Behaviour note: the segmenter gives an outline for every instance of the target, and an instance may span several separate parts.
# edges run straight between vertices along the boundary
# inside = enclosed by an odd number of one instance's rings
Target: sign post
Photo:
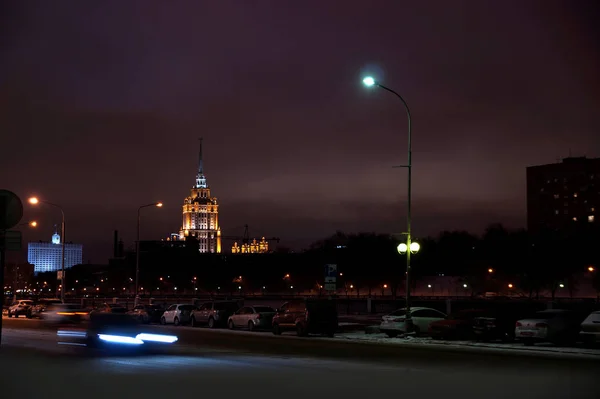
[[[326,291],[333,292],[337,290],[337,264],[327,264],[325,266],[324,287]]]
[[[5,257],[7,246],[7,238],[14,232],[8,232],[7,230],[17,225],[20,221],[23,215],[23,206],[19,197],[11,191],[5,190],[0,190],[0,307],[3,307],[4,303],[4,279]],[[0,341],[1,343],[2,329],[2,319],[0,315]],[[20,241],[21,237],[18,233],[18,242],[20,248]]]

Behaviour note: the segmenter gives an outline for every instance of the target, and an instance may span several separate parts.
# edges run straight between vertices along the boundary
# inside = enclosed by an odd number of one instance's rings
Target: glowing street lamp
[[[513,288],[513,284],[511,283],[509,283],[508,286],[509,289],[512,289]]]
[[[63,285],[66,282],[65,277],[65,245],[66,241],[65,232],[65,216],[62,207],[56,204],[47,201],[41,200],[35,196],[29,198],[28,201],[31,205],[45,204],[59,209],[61,213],[62,218],[61,227],[61,250],[62,254],[61,259],[61,278]],[[61,298],[61,302],[64,303],[64,293],[66,289],[62,289],[60,294]],[[37,226],[37,222],[32,222],[31,226],[33,227]]]
[[[596,269],[592,266],[590,266],[586,269],[590,272],[594,272],[595,270]]]
[[[154,207],[163,208],[163,202],[156,202],[149,204],[143,205],[138,208],[137,229],[136,252],[136,269],[135,290],[134,307],[137,306],[139,299],[139,273],[140,251],[140,227],[141,209],[149,207]]]
[[[494,272],[495,271],[491,268],[489,268],[488,270],[488,274],[489,272],[490,274]]]
[[[408,121],[408,131],[407,164],[399,166],[407,169],[408,174],[407,185],[407,214],[406,247],[402,253],[406,253],[406,312],[405,321],[407,332],[412,332],[412,320],[410,310],[410,285],[411,253],[417,253],[420,247],[412,245],[412,214],[411,210],[412,190],[412,141],[411,116],[409,107],[403,97],[395,91],[383,85],[370,76],[363,78],[363,84],[368,87],[377,87],[385,90],[395,95],[402,103],[406,112]],[[400,247],[398,249],[400,253]]]
[[[562,283],[560,283],[559,286],[560,288],[564,288],[566,286]]]
[[[21,223],[17,225],[17,227],[21,226],[25,226],[26,225],[33,228],[37,227],[38,224],[37,221],[28,221],[30,222]]]
[[[363,84],[368,87],[374,86],[376,83],[375,79],[373,77],[369,76],[368,76],[363,79]]]
[[[410,246],[405,243],[401,243],[397,246],[397,250],[400,255],[405,254],[407,253],[409,248],[410,248],[410,253],[415,254],[419,252],[420,248],[420,244],[416,242],[412,242],[411,241]]]

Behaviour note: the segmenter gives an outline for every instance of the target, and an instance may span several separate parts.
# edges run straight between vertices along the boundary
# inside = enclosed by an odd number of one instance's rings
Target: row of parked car
[[[157,304],[135,306],[131,311],[119,304],[105,303],[91,309],[82,309],[80,304],[63,304],[57,299],[47,299],[36,302],[29,300],[19,300],[8,309],[8,317],[39,317],[51,322],[85,318],[92,312],[129,314],[142,323],[172,324],[178,326],[183,324],[221,328],[271,331],[277,335],[284,331],[294,330],[298,335],[317,334],[333,336],[338,328],[338,315],[335,302],[324,299],[309,299],[289,301],[277,309],[267,306],[239,306],[238,301],[210,301],[198,306],[190,304],[175,304],[168,306]],[[536,312],[520,308],[504,309],[474,309],[464,310],[448,315],[436,309],[423,307],[411,307],[411,316],[414,334],[426,334],[438,339],[449,339],[511,342],[517,340],[527,345],[531,345],[537,342],[549,342],[560,345],[567,345],[581,342],[590,344],[600,342],[600,311],[595,311],[590,314],[561,309],[550,309]],[[391,338],[406,333],[406,309],[399,309],[383,317],[379,329]]]
[[[170,324],[177,326],[183,324],[188,324],[192,326],[206,326],[210,328],[228,327],[229,329],[270,330],[277,335],[285,331],[293,330],[300,336],[311,334],[319,334],[333,337],[338,327],[338,315],[335,302],[328,300],[312,299],[288,301],[277,309],[267,306],[246,306],[240,307],[237,301],[211,301],[198,306],[187,304],[174,304],[162,311],[158,305],[141,305],[134,308],[132,313],[143,322],[158,322],[163,325]]]
[[[452,339],[511,342],[516,340],[522,342],[526,345],[532,345],[537,342],[548,342],[559,345],[568,345],[580,342],[591,344],[600,342],[600,311],[594,311],[588,314],[570,310],[560,309],[550,309],[539,311],[529,311],[510,309],[496,310],[470,309],[447,315],[435,309],[422,307],[413,307],[410,312],[415,334],[427,333],[435,338],[448,340]],[[399,309],[383,317],[380,326],[380,331],[390,337],[394,337],[406,333],[406,309]]]
[[[91,309],[82,309],[80,304],[64,304],[58,299],[41,301],[36,303],[30,300],[20,300],[8,309],[8,317],[26,316],[28,318],[41,318],[48,322],[59,324],[63,322],[89,318],[89,314],[98,313],[129,314],[141,323],[149,323],[172,324],[176,326],[187,324],[195,327],[203,325],[212,328],[227,327],[231,329],[270,330],[277,335],[285,331],[293,330],[300,336],[315,334],[333,336],[338,328],[338,314],[334,301],[316,299],[296,300],[287,302],[277,309],[267,306],[246,306],[240,307],[238,301],[211,301],[198,306],[190,304],[174,304],[167,307],[160,304],[139,305],[130,310],[121,304],[104,303]]]

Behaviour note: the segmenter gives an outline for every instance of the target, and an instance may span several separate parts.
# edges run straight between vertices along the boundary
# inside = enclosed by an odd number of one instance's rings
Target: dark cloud
[[[406,173],[390,166],[406,163],[406,117],[399,101],[385,91],[361,88],[360,76],[370,72],[402,94],[410,104],[413,117],[415,230],[424,235],[448,228],[481,229],[486,223],[499,221],[516,226],[525,224],[525,166],[551,162],[570,153],[600,156],[596,112],[600,104],[599,62],[595,19],[599,8],[576,2],[520,1],[491,2],[469,1],[314,1],[213,2],[105,1],[102,5],[77,1],[12,3],[2,9],[0,79],[0,125],[2,129],[0,182],[25,197],[34,192],[66,207],[71,239],[85,243],[89,257],[99,262],[106,257],[115,227],[132,241],[137,206],[150,200],[164,200],[166,208],[143,217],[148,238],[160,238],[179,228],[181,203],[193,182],[196,166],[196,137],[205,137],[205,165],[209,183],[220,202],[224,234],[242,234],[244,222],[263,235],[276,235],[298,247],[337,230],[395,231],[403,225]]]

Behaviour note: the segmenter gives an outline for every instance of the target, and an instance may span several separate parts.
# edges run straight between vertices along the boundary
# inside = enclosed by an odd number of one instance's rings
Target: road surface
[[[55,331],[33,328],[14,328],[14,322],[32,327],[38,325],[35,320],[9,322],[5,327],[0,357],[0,392],[7,393],[6,398],[58,395],[62,398],[95,398],[120,397],[164,398],[175,395],[218,395],[226,398],[243,395],[253,398],[262,396],[331,398],[338,397],[358,398],[385,395],[432,398],[442,395],[464,398],[590,399],[600,397],[600,390],[596,381],[600,365],[599,361],[519,356],[505,356],[377,345],[364,345],[320,339],[301,339],[294,337],[274,337],[269,334],[232,333],[189,328],[177,329],[182,340],[164,353],[144,356],[109,356],[79,348],[57,346]]]

